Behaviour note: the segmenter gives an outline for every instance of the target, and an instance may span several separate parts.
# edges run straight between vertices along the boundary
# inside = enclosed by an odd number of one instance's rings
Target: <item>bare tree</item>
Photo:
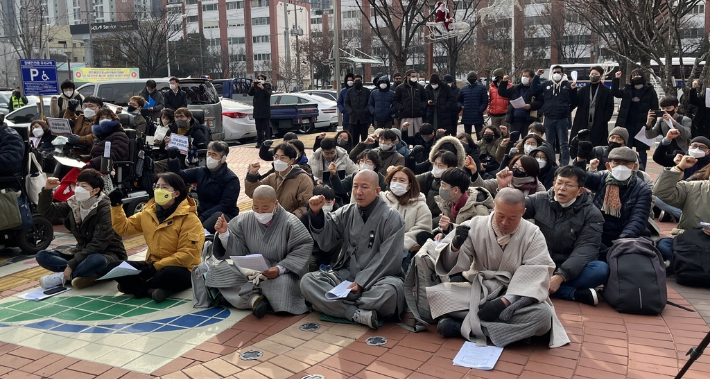
[[[22,2],[18,1],[13,1],[5,2],[9,6],[1,8],[0,15],[4,35],[3,39],[11,44],[20,59],[40,58],[44,58],[43,50],[56,32],[52,30],[51,25],[56,20],[49,19],[46,8],[42,0],[23,0]]]
[[[576,13],[568,8],[564,8],[562,11],[551,3],[547,3],[542,6],[538,14],[541,21],[537,26],[550,40],[556,54],[557,61],[561,63],[576,63],[582,58],[589,55],[591,40],[591,29],[589,28],[587,20],[581,17]]]
[[[230,48],[229,55],[229,71],[232,77],[244,77],[247,75],[246,68],[246,52],[244,47],[237,48]]]
[[[465,22],[470,25],[470,29],[464,34],[451,38],[440,41],[437,44],[443,47],[447,57],[448,65],[445,69],[450,74],[455,77],[458,72],[458,64],[461,52],[468,44],[478,29],[477,27],[481,21],[476,12],[483,0],[461,0],[453,2],[454,6],[452,12],[457,22]]]

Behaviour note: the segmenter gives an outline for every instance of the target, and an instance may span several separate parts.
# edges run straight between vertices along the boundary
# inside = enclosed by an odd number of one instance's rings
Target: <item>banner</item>
[[[77,68],[73,74],[75,82],[90,82],[109,81],[118,80],[139,79],[139,68]]]

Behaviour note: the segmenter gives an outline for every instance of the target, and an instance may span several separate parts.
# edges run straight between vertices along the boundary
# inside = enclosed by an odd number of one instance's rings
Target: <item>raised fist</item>
[[[319,214],[317,213],[321,212],[323,206],[325,205],[326,201],[325,197],[322,195],[316,195],[318,196],[314,196],[309,199],[309,204],[310,210],[315,214]]]

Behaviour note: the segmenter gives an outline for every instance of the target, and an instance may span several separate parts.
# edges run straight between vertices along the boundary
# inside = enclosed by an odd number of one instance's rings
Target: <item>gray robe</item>
[[[325,214],[325,223],[323,229],[312,229],[313,237],[322,250],[326,251],[336,246],[342,239],[343,245],[337,261],[330,272],[315,272],[306,274],[301,281],[301,291],[306,299],[313,304],[314,308],[329,315],[349,319],[357,309],[377,311],[380,317],[398,316],[404,309],[403,274],[401,267],[404,238],[405,224],[400,214],[385,203],[378,197],[374,200],[378,202],[366,222],[363,221],[356,204],[348,204],[336,211]],[[345,280],[355,282],[363,288],[363,293],[359,296],[351,296],[346,299],[326,300],[325,293]]]
[[[466,313],[461,330],[462,335],[469,340],[476,338],[478,343],[484,343],[487,334],[495,345],[502,346],[529,337],[542,335],[552,328],[549,347],[557,347],[567,344],[569,340],[549,298],[549,284],[555,265],[548,252],[545,238],[537,226],[525,220],[521,221],[519,228],[513,235],[503,251],[499,245],[491,224],[493,215],[485,217],[476,217],[462,224],[470,226],[471,230],[468,237],[457,253],[450,250],[450,243],[456,233],[450,233],[437,248],[438,256],[435,269],[438,275],[448,275],[463,274],[467,282],[443,283],[427,288],[427,297],[434,318],[448,314]],[[538,303],[517,310],[509,322],[481,322],[477,315],[478,307],[487,301],[499,298],[507,286],[506,294],[534,298]]]
[[[236,267],[224,261],[215,266],[210,266],[206,278],[207,287],[219,289],[223,297],[238,309],[249,309],[249,298],[253,295],[259,293],[264,295],[275,312],[286,312],[294,314],[306,313],[308,309],[299,289],[299,280],[306,272],[313,245],[313,241],[308,231],[298,218],[284,209],[279,205],[268,227],[258,222],[252,212],[245,212],[229,222],[229,241],[226,249],[222,244],[219,235],[215,235],[212,253],[215,258],[223,260],[232,256],[242,256],[252,254],[262,254],[269,267],[281,266],[288,271],[276,278],[262,281],[256,286],[247,280]]]

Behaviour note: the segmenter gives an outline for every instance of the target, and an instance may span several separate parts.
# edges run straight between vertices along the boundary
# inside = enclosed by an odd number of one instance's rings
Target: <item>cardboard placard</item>
[[[72,134],[72,132],[69,121],[68,119],[60,118],[46,118],[47,124],[49,125],[51,132],[55,135],[67,135]]]
[[[171,135],[170,141],[168,144],[167,148],[174,147],[179,149],[182,154],[187,155],[189,148],[189,137],[180,135],[175,133]]]

